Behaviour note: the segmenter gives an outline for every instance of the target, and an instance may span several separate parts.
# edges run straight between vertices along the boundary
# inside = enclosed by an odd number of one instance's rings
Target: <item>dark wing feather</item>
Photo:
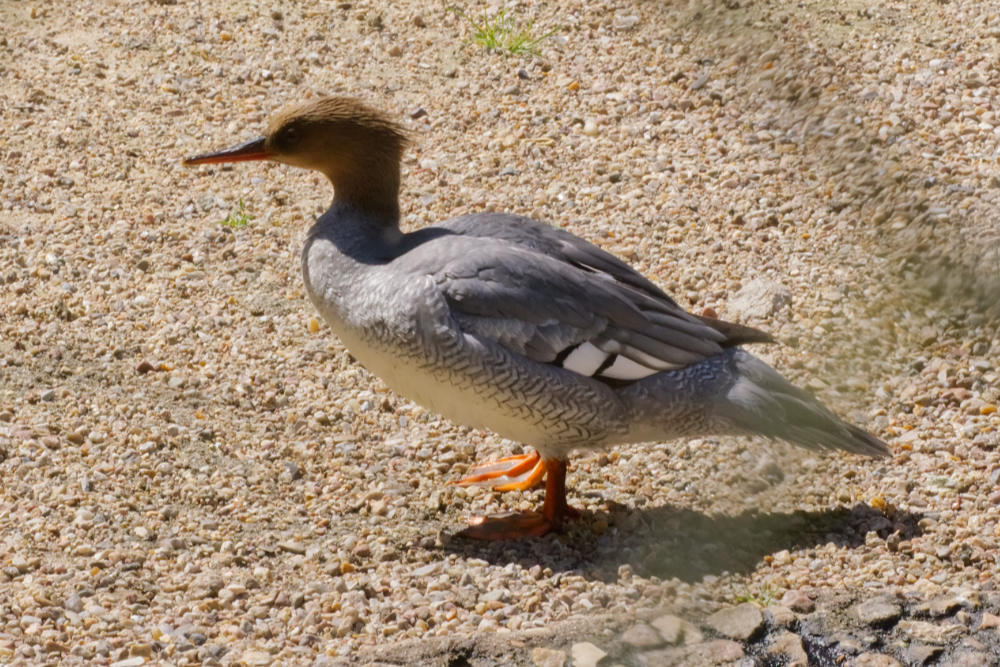
[[[753,329],[689,314],[656,286],[616,257],[573,235],[526,218],[501,214],[478,214],[455,219],[410,235],[412,248],[397,260],[402,268],[432,276],[449,306],[455,322],[464,332],[493,341],[538,362],[553,363],[616,385],[664,370],[686,366],[720,353],[722,348],[741,342],[756,342],[770,337]]]

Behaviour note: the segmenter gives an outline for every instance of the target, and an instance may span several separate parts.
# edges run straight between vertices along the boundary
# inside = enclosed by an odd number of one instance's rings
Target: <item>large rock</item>
[[[902,633],[914,639],[930,644],[937,644],[942,645],[948,643],[953,637],[968,633],[968,629],[963,624],[949,624],[939,625],[934,623],[922,621],[901,621],[898,626]]]
[[[764,628],[764,618],[759,608],[754,604],[747,602],[715,613],[706,619],[706,623],[721,636],[741,641],[748,641]]]
[[[797,665],[801,667],[807,667],[809,663],[808,656],[804,648],[801,637],[791,632],[785,631],[774,636],[767,650],[768,654],[777,658],[785,658],[782,664]]]
[[[572,644],[571,651],[574,667],[596,667],[601,660],[608,655],[607,653],[589,641]]]
[[[878,598],[860,603],[854,607],[855,614],[860,622],[866,625],[878,627],[887,627],[892,625],[901,618],[902,611],[899,605],[894,602],[882,598]]]
[[[771,317],[782,309],[790,305],[792,296],[790,289],[780,283],[763,278],[755,278],[742,287],[728,304],[728,309],[738,315],[740,320],[766,319]]]

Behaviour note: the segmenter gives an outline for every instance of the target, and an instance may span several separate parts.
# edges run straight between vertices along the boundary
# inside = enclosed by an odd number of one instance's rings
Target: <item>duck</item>
[[[356,360],[397,393],[461,425],[485,429],[526,446],[525,453],[477,464],[456,484],[485,486],[498,491],[523,491],[545,484],[541,510],[474,517],[458,535],[472,539],[499,540],[535,537],[561,530],[581,513],[568,503],[566,479],[570,453],[637,443],[662,443],[677,439],[728,435],[761,436],[815,450],[841,450],[877,459],[891,452],[881,439],[842,419],[744,347],[750,344],[775,342],[771,335],[748,326],[686,311],[660,288],[616,256],[567,231],[519,214],[494,212],[467,214],[409,232],[400,228],[401,159],[412,138],[405,128],[388,114],[352,97],[328,96],[299,102],[272,115],[264,135],[225,150],[197,154],[182,161],[187,166],[263,160],[321,172],[333,184],[333,202],[307,232],[301,256],[305,290],[316,309]]]

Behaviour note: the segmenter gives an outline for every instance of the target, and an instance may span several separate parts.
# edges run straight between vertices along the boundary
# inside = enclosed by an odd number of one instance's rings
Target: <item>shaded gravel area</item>
[[[537,58],[495,55],[467,42],[470,27],[455,13],[416,2],[28,2],[0,3],[0,473],[0,662],[28,664],[403,664],[792,664],[805,653],[811,664],[988,664],[996,661],[1000,522],[1000,230],[1000,10],[990,2],[562,2],[510,4],[512,14],[554,33]],[[580,455],[570,462],[570,496],[584,516],[563,534],[512,544],[473,544],[451,537],[470,515],[532,508],[541,497],[448,486],[478,460],[518,451],[521,445],[447,423],[391,392],[355,363],[319,320],[303,294],[298,255],[304,232],[332,194],[318,176],[266,164],[186,171],[180,157],[256,136],[270,112],[302,96],[347,92],[400,115],[416,139],[404,163],[402,209],[409,229],[469,211],[505,210],[549,220],[621,255],[687,306],[768,329],[783,345],[753,350],[845,416],[887,440],[895,456],[875,462],[744,439],[705,438]],[[237,230],[220,224],[241,202],[251,221]]]

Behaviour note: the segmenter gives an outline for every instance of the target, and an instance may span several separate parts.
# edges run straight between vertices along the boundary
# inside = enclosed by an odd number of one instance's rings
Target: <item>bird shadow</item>
[[[921,534],[918,524],[923,515],[901,511],[883,512],[863,504],[818,511],[785,513],[767,513],[751,509],[736,515],[708,514],[687,508],[664,506],[645,509],[616,508],[606,511],[587,513],[582,521],[574,522],[564,533],[511,542],[483,542],[453,536],[441,547],[447,552],[500,565],[516,562],[526,569],[538,565],[556,572],[576,572],[591,580],[617,581],[620,567],[627,564],[635,574],[692,582],[711,576],[752,572],[768,555],[832,543],[839,548],[853,549],[865,544],[868,533],[873,532],[883,539],[896,532],[906,541]],[[608,526],[602,535],[596,535],[594,525]]]

